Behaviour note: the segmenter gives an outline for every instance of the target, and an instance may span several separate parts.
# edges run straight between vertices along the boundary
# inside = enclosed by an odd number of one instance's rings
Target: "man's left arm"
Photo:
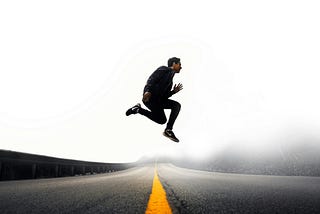
[[[183,85],[180,83],[177,85],[175,84],[172,91],[169,92],[169,97],[173,96],[172,95],[177,93],[183,89]]]

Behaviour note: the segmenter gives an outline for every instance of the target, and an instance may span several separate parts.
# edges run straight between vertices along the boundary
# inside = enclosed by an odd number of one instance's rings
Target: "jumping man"
[[[163,133],[163,135],[167,137],[176,142],[179,142],[179,140],[174,134],[172,130],[175,121],[180,111],[181,105],[176,101],[169,99],[169,97],[183,89],[183,85],[180,83],[172,88],[173,84],[173,78],[176,73],[179,73],[182,68],[181,65],[180,58],[173,57],[168,60],[168,66],[162,66],[155,70],[148,79],[143,92],[143,98],[142,100],[144,104],[149,110],[143,109],[139,103],[126,111],[127,116],[138,113],[145,116],[155,122],[161,124],[165,124],[167,120],[164,109],[171,109],[170,116],[166,127]]]

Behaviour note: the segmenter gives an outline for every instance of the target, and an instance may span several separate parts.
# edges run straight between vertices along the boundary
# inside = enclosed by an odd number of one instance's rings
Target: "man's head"
[[[172,68],[172,70],[173,70],[177,73],[179,73],[182,68],[181,65],[180,58],[175,57],[171,57],[173,58],[168,59],[168,67]]]

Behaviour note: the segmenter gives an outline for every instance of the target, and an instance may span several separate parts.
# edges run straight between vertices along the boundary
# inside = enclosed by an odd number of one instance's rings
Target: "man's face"
[[[180,61],[179,63],[173,63],[173,70],[177,73],[179,73],[182,68],[181,65]]]

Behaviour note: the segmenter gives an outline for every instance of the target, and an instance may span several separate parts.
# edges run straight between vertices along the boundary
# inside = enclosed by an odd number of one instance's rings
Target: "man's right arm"
[[[156,69],[158,70],[154,71],[148,79],[146,85],[145,91],[147,92],[151,92],[152,94],[152,90],[155,84],[159,82],[161,78],[162,71],[160,69]]]
[[[145,88],[145,92],[143,96],[143,102],[148,102],[151,97],[152,93],[153,93],[154,85],[160,81],[162,72],[160,69],[157,69],[157,70],[153,72],[151,76],[148,79]]]

